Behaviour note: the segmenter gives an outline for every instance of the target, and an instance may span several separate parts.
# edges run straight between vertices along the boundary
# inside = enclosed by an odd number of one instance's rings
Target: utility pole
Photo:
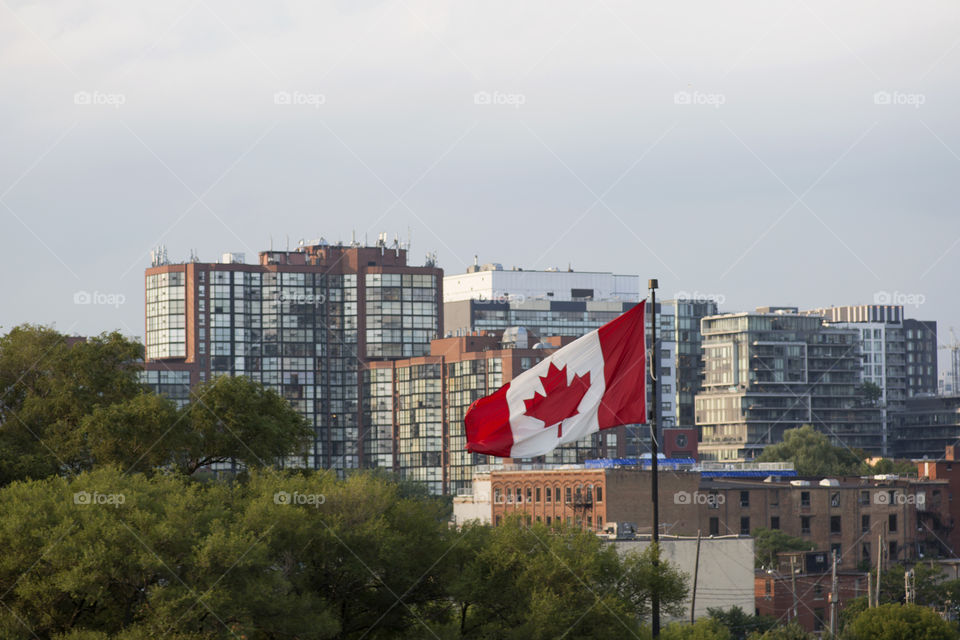
[[[798,602],[796,584],[796,573],[795,564],[796,556],[792,554],[790,558],[791,568],[791,582],[793,597],[793,620],[796,621],[798,617]]]
[[[830,623],[831,633],[834,638],[838,635],[838,591],[837,568],[837,552],[833,549],[832,558],[832,581],[831,592],[830,615]]]
[[[868,608],[873,608],[873,582],[872,578],[873,576],[872,572],[868,571],[867,573],[868,583],[867,589],[868,601]]]
[[[696,552],[692,586],[690,617],[691,624],[693,624],[695,620],[695,606],[697,583],[698,577],[699,561],[701,545],[701,530],[698,529]]]
[[[879,535],[877,561],[877,569],[876,567],[877,574],[875,598],[875,606],[879,607],[879,600],[882,568],[883,550],[883,534],[882,531]]]
[[[652,526],[652,534],[651,541],[655,548],[654,563],[655,573],[659,573],[659,503],[658,476],[658,416],[660,408],[658,400],[659,355],[657,341],[657,322],[656,291],[658,287],[658,279],[650,279],[648,283],[651,301],[651,326],[652,330],[651,349],[651,373],[652,393],[654,408],[650,413],[651,457]],[[653,640],[657,640],[660,635],[660,594],[655,588],[651,594],[651,627]]]

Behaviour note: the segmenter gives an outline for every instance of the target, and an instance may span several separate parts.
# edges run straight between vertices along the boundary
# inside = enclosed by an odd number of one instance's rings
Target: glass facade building
[[[393,432],[376,428],[375,414],[360,407],[368,362],[425,355],[441,324],[441,270],[433,266],[408,267],[404,248],[315,245],[292,251],[261,253],[256,266],[234,262],[212,263],[156,264],[146,273],[146,358],[144,380],[159,391],[184,398],[183,388],[222,375],[245,375],[280,393],[313,427],[315,436],[307,451],[297,452],[286,464],[340,470],[363,467],[394,467]]]
[[[835,444],[859,449],[879,455],[883,448],[880,410],[866,399],[861,388],[861,334],[858,330],[825,326],[821,317],[783,313],[743,313],[707,317],[702,320],[704,371],[702,387],[695,400],[696,421],[701,430],[700,455],[702,460],[736,460],[753,459],[768,445],[781,441],[785,430],[809,424],[828,435]]]

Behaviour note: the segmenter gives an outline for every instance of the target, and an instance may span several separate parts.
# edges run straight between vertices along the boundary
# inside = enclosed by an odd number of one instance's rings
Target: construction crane
[[[951,351],[951,359],[950,380],[951,386],[950,393],[954,395],[960,394],[960,388],[957,387],[960,382],[960,342],[958,340],[953,327],[949,327],[952,340],[952,344],[943,345],[938,348],[942,350],[947,349]]]

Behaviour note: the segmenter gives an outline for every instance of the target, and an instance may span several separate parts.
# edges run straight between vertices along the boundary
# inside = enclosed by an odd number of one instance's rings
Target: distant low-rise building
[[[823,551],[813,551],[804,553],[781,554],[779,568],[768,571],[757,571],[755,578],[755,608],[758,615],[772,616],[781,624],[795,622],[808,632],[818,633],[829,629],[832,592],[831,553]],[[863,571],[837,571],[837,613],[838,617],[846,604],[858,597],[867,595],[869,577]]]
[[[954,531],[950,481],[936,474],[920,479],[889,476],[802,479],[786,463],[765,463],[766,469],[755,463],[702,463],[665,460],[660,473],[660,521],[662,534],[696,536],[752,535],[758,528],[773,529],[808,541],[816,549],[838,553],[840,569],[853,572],[864,565],[875,565],[879,557],[884,564],[915,561],[924,558],[952,557],[951,536]],[[473,494],[460,496],[454,502],[454,515],[458,524],[477,518],[497,526],[513,515],[530,522],[565,523],[600,532],[613,523],[630,523],[631,529],[643,535],[652,533],[650,502],[651,478],[648,465],[611,465],[602,460],[585,464],[545,468],[532,465],[514,465],[475,474]]]

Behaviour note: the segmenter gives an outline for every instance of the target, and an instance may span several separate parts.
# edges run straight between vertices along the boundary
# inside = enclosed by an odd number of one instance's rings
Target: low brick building
[[[756,614],[775,617],[781,625],[794,620],[808,632],[829,631],[832,577],[829,570],[808,571],[807,556],[823,556],[825,565],[828,561],[829,554],[822,552],[812,552],[808,554],[784,554],[779,571],[757,572],[755,578],[755,592]],[[847,603],[858,597],[867,595],[868,578],[866,573],[837,571],[837,616]],[[794,555],[796,574],[791,575],[790,555]]]
[[[960,527],[956,526],[960,523],[960,478],[960,445],[952,444],[945,448],[945,454],[943,458],[936,460],[921,460],[917,461],[919,477],[931,480],[945,481],[947,484],[946,497],[941,499],[946,501],[949,511],[947,524],[950,530],[947,540],[953,556],[960,552]],[[954,496],[958,496],[955,501]]]
[[[841,571],[853,571],[865,565],[875,565],[879,551],[885,565],[953,555],[947,542],[953,534],[949,481],[937,479],[904,479],[888,476],[817,479],[703,477],[707,471],[667,470],[660,473],[660,534],[695,536],[752,535],[758,528],[775,529],[809,541],[815,550],[838,551]],[[508,515],[519,514],[531,522],[565,522],[600,532],[606,523],[631,522],[641,534],[652,533],[650,471],[635,468],[587,468],[578,464],[542,469],[529,465],[487,471],[474,477],[474,495],[458,496],[453,503],[457,523],[473,518],[499,525]]]
[[[639,533],[651,533],[652,520],[650,506],[651,474],[633,469],[573,468],[490,471],[490,482],[492,522],[497,525],[507,516],[519,513],[525,515],[528,520],[547,523],[564,522],[599,531],[608,522],[634,522]],[[681,533],[696,532],[698,517],[697,510],[691,504],[669,500],[662,503],[660,513],[661,522],[667,524],[671,534],[674,527]],[[660,491],[665,495],[696,492],[700,475],[688,473],[662,474],[660,481]]]
[[[751,533],[759,528],[778,529],[792,536],[808,540],[819,550],[838,551],[842,570],[854,570],[865,564],[875,565],[881,534],[883,538],[883,562],[889,564],[931,557],[950,555],[946,543],[951,532],[947,481],[906,479],[876,476],[871,478],[846,478],[781,482],[748,481],[736,479],[704,479],[699,490],[708,496],[702,509],[704,532],[715,535]]]

